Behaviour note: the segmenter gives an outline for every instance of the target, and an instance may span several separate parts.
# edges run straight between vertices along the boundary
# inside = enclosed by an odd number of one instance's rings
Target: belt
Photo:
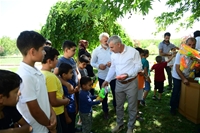
[[[126,84],[134,80],[135,78],[136,80],[137,75],[136,77],[123,81],[119,81],[120,83],[125,84]]]

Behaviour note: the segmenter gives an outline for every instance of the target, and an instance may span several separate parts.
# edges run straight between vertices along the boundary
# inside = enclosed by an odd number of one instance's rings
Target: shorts
[[[155,88],[153,89],[157,90],[157,88],[159,93],[163,93],[164,83],[164,81],[154,81],[154,84]]]
[[[143,89],[138,89],[138,100],[143,100]]]
[[[147,81],[145,81],[145,85],[144,90],[148,92],[151,90],[150,83]]]

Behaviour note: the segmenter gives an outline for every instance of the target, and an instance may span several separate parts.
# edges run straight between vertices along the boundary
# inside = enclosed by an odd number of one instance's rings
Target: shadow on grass
[[[142,116],[144,120],[140,122],[136,120],[135,127],[135,129],[134,129],[136,133],[198,133],[197,130],[198,125],[195,124],[189,121],[179,113],[178,112],[176,116],[172,116],[169,112],[170,108],[169,104],[171,93],[171,91],[166,91],[163,93],[162,100],[160,101],[152,100],[153,93],[151,90],[146,101],[147,106],[144,107],[142,106],[139,107],[139,110],[143,112]],[[116,115],[113,108],[111,98],[112,100],[112,96],[113,95],[109,94],[109,110],[110,108],[109,115],[109,119],[107,120],[104,119],[102,110],[101,105],[100,105],[93,107],[93,125],[92,130],[96,133],[110,133],[112,128],[116,125]],[[120,133],[126,133],[127,127],[128,114],[127,107],[127,102],[126,102],[124,107],[125,107],[124,121],[125,127]]]

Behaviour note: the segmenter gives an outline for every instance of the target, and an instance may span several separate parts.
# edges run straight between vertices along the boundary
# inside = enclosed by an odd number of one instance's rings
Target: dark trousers
[[[68,115],[71,119],[73,121],[69,124],[67,124],[68,130],[69,133],[75,133],[75,125],[76,115],[75,111],[74,113],[69,113],[68,111]]]
[[[110,84],[111,89],[113,97],[113,106],[116,107],[115,93],[116,79],[115,79],[111,81]],[[107,94],[106,96],[103,100],[102,104],[102,108],[105,113],[108,113],[108,106],[107,99],[108,101]],[[100,89],[102,85],[105,80],[98,78]]]
[[[182,81],[178,79],[174,78],[173,79],[174,87],[173,88],[170,101],[171,110],[174,110],[178,108],[179,107],[179,103],[181,90],[181,83]]]
[[[61,114],[56,116],[57,118],[57,127],[56,128],[58,133],[68,133],[67,129],[67,125],[65,117],[65,114],[63,113]]]
[[[168,77],[168,83],[170,88],[172,88],[172,79],[171,68],[168,66],[166,66],[165,69],[167,73]]]

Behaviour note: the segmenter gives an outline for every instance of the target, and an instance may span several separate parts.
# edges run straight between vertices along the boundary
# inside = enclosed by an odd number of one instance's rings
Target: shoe
[[[143,112],[139,111],[137,111],[138,116],[139,115],[143,115]]]
[[[129,128],[128,127],[127,133],[133,133],[133,129]]]
[[[153,100],[157,100],[158,98],[155,96],[152,97]]]
[[[77,133],[82,132],[82,128],[75,128],[75,133]]]
[[[124,127],[124,125],[118,125],[114,127],[111,132],[113,133],[117,133],[121,131]]]
[[[82,122],[80,121],[78,121],[77,124],[78,126],[82,126]]]
[[[136,121],[137,120],[140,122],[144,120],[141,116],[137,115],[136,117]]]
[[[141,100],[140,103],[140,105],[145,106],[146,106],[146,104],[144,100]]]

